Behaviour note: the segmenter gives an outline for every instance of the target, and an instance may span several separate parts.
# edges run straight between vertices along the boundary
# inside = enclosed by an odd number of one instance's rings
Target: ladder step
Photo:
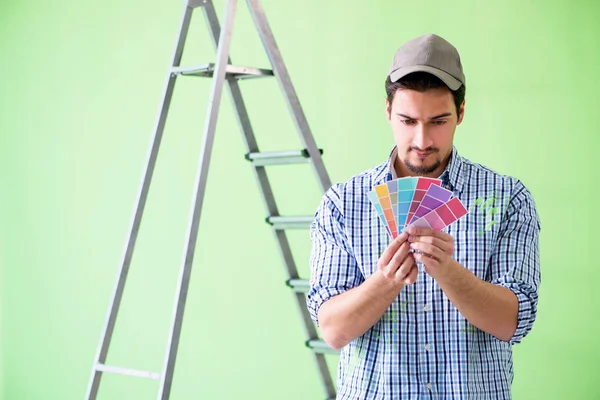
[[[114,373],[124,375],[160,380],[161,378],[161,373],[157,373],[148,371],[138,370],[102,364],[97,363],[94,368],[97,371]]]
[[[267,223],[271,224],[276,230],[295,229],[306,229],[310,228],[310,224],[313,222],[314,218],[313,216],[302,216],[290,217],[276,216],[272,216],[266,218]]]
[[[300,293],[306,293],[310,290],[310,285],[308,280],[298,279],[289,279],[286,283],[292,290],[293,292]]]
[[[316,340],[309,340],[306,342],[306,346],[310,348],[313,352],[321,354],[338,354],[341,352],[338,350],[336,350],[330,347],[327,343],[322,340],[318,339],[314,339]]]
[[[272,70],[241,66],[237,66],[228,64],[226,68],[226,75],[238,79],[245,79],[263,77],[272,76],[274,75]],[[195,66],[181,67],[173,67],[170,73],[177,75],[207,77],[212,77],[215,69],[215,63],[204,64]]]
[[[288,164],[297,164],[310,162],[310,156],[307,149],[301,150],[286,151],[274,152],[248,153],[244,156],[247,160],[252,161],[255,166],[277,165]],[[319,149],[320,153],[323,154],[323,150]]]

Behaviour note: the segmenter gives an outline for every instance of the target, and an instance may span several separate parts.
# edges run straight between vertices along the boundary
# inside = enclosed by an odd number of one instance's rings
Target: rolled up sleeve
[[[340,211],[341,203],[337,187],[335,186],[326,192],[316,212],[315,217],[310,229],[310,235],[312,246],[309,262],[311,274],[309,282],[310,286],[306,301],[308,310],[313,321],[318,325],[318,311],[323,303],[333,297],[359,285],[364,280],[351,250],[345,230],[344,217]]]
[[[513,344],[520,343],[525,336],[531,331],[537,314],[538,294],[541,278],[539,248],[539,235],[541,227],[535,204],[530,192],[521,182],[517,181],[507,209],[507,214],[501,223],[498,238],[498,244],[491,260],[492,272],[492,283],[508,288],[515,294],[518,300],[518,319],[516,331],[509,342]]]

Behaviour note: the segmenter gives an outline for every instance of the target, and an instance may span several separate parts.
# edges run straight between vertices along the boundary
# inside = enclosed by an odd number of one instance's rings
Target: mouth
[[[415,150],[413,150],[415,154],[416,154],[418,158],[423,159],[427,158],[428,156],[432,154],[432,152],[423,152]]]

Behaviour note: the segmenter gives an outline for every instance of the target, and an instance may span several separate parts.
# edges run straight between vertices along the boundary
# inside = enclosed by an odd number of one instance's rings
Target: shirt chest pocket
[[[491,257],[495,249],[496,237],[496,232],[492,230],[488,231],[461,230],[451,233],[455,240],[455,249],[453,258],[463,266],[471,271],[479,278],[486,281],[490,281],[491,277],[491,266],[490,268]]]

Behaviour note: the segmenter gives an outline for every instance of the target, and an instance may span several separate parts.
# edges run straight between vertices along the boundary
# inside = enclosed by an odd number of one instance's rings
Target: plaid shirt
[[[506,287],[516,294],[519,306],[517,330],[509,342],[502,341],[470,324],[446,297],[435,280],[426,274],[419,262],[419,275],[416,284],[405,286],[379,321],[364,334],[345,346],[341,351],[337,381],[338,399],[466,399],[489,400],[510,399],[513,376],[512,345],[520,342],[532,328],[536,313],[540,280],[538,241],[540,223],[533,198],[523,183],[512,177],[502,175],[464,158],[453,148],[450,162],[441,176],[442,186],[452,191],[467,207],[469,214],[445,229],[455,240],[454,258],[482,280]],[[378,259],[391,240],[368,199],[367,193],[376,185],[392,179],[393,151],[388,161],[355,176],[346,182],[335,184],[324,194],[310,231],[313,246],[310,258],[311,275],[307,306],[313,320],[318,325],[317,312],[323,302],[360,284],[376,270]]]

